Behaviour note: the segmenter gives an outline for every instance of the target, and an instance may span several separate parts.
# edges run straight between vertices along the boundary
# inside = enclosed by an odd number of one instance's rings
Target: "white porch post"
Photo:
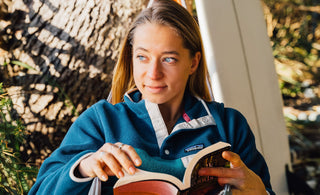
[[[282,109],[282,100],[278,84],[277,76],[274,65],[272,53],[261,6],[260,1],[254,0],[195,0],[200,27],[203,38],[210,75],[212,79],[213,91],[216,101],[224,102],[226,106],[233,107],[237,109],[245,115],[255,135],[257,147],[264,156],[268,164],[271,176],[271,182],[274,190],[278,195],[288,194],[287,185],[285,175],[285,164],[290,164],[288,139]]]

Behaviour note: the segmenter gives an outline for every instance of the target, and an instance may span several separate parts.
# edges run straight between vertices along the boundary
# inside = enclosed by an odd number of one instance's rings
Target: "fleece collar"
[[[210,112],[206,104],[202,99],[194,97],[187,91],[184,96],[184,107],[185,113],[180,117],[175,125],[171,134],[183,129],[198,129],[210,125],[216,125],[215,121]],[[159,149],[161,147],[165,139],[169,136],[168,131],[160,111],[158,104],[153,103],[147,100],[141,99],[142,95],[138,89],[134,89],[129,91],[125,94],[125,101],[129,107],[139,115],[150,118],[153,127],[158,141]],[[206,111],[204,115],[198,115],[194,114],[199,105]]]

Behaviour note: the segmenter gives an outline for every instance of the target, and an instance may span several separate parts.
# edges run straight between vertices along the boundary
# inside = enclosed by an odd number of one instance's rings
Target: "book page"
[[[152,172],[146,171],[139,169],[137,169],[137,172],[133,175],[131,175],[125,172],[125,176],[118,180],[114,186],[114,188],[134,182],[138,181],[155,180],[162,181],[166,181],[176,186],[180,189],[185,189],[185,187],[183,183],[177,178],[171,175],[163,173]]]
[[[229,162],[222,158],[222,152],[228,150],[232,147],[228,144],[223,142],[219,142],[206,148],[197,153],[193,159],[191,161],[186,170],[184,178],[184,182],[186,186],[192,186],[199,185],[204,183],[208,183],[210,181],[211,184],[216,184],[220,185],[217,182],[217,178],[213,176],[199,176],[198,173],[199,169],[203,167],[225,167],[228,163]]]

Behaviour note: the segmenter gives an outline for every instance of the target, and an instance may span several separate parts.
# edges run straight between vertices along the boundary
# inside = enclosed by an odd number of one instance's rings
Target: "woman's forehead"
[[[151,23],[147,23],[142,25],[141,25],[135,29],[135,32],[133,36],[133,47],[134,49],[141,48],[145,48],[143,49],[149,50],[152,48],[164,48],[169,51],[184,48],[183,41],[182,37],[177,33],[176,29],[173,28],[169,26],[165,25]]]

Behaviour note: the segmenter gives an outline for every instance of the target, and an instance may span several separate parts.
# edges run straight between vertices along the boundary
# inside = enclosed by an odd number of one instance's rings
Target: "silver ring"
[[[126,144],[122,143],[118,146],[118,147],[121,151],[122,147]]]

